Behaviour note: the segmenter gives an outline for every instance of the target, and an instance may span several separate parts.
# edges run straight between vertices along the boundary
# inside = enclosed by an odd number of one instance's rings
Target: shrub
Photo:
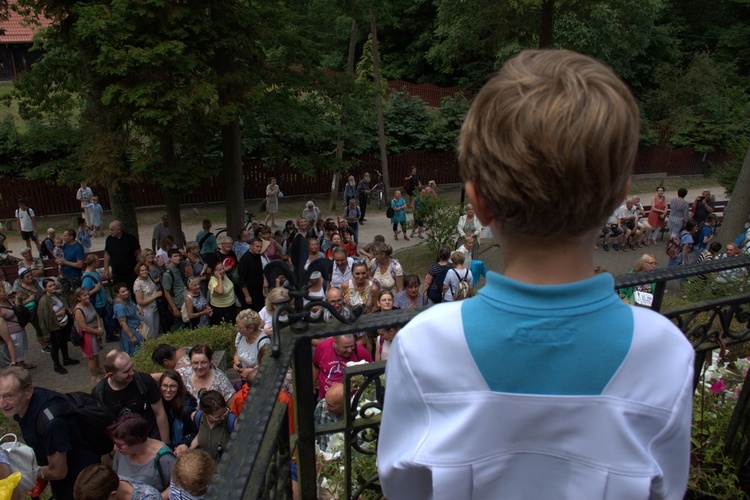
[[[434,256],[436,255],[441,247],[447,247],[453,250],[458,236],[456,227],[460,216],[460,206],[453,201],[447,200],[438,196],[427,196],[420,200],[421,207],[420,214],[425,225],[425,233],[427,237],[427,243]]]
[[[214,351],[225,350],[229,359],[233,357],[235,351],[234,342],[236,331],[234,324],[223,323],[219,326],[203,327],[192,330],[186,329],[173,333],[162,335],[157,338],[146,341],[141,349],[132,357],[135,369],[147,373],[153,373],[162,371],[161,367],[153,363],[151,356],[156,345],[161,344],[169,344],[176,348],[195,345],[201,343],[208,345]]]

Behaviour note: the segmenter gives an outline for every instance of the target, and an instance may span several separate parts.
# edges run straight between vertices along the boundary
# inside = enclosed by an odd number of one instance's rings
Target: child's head
[[[176,487],[194,496],[200,496],[205,494],[215,470],[215,464],[211,456],[203,450],[197,449],[190,449],[182,452],[174,464],[172,471],[172,478]]]
[[[549,239],[562,236],[578,236],[599,227],[620,203],[626,193],[639,141],[639,110],[627,86],[605,65],[589,57],[569,51],[545,50],[528,50],[507,61],[501,70],[486,84],[475,98],[463,124],[459,140],[460,173],[467,184],[467,192],[484,202],[484,218],[491,216],[502,232]],[[586,217],[580,217],[581,207],[586,207]]]
[[[63,239],[59,237],[57,237],[53,240],[55,247],[62,247],[63,245]]]

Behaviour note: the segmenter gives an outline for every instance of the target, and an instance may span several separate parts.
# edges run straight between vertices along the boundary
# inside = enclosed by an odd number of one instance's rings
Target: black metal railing
[[[308,270],[293,273],[282,263],[269,263],[264,272],[270,284],[282,273],[288,278],[293,305],[283,304],[275,309],[272,354],[264,359],[206,498],[219,500],[270,498],[292,498],[291,473],[292,459],[296,465],[300,499],[317,498],[314,410],[315,398],[313,391],[311,340],[381,328],[403,326],[421,311],[414,309],[359,316],[362,311],[354,310],[350,317],[344,317],[334,311],[330,304],[318,301],[303,306],[308,276],[315,270],[325,271],[330,262],[312,261]],[[707,352],[750,340],[748,328],[750,293],[711,298],[683,308],[661,311],[668,281],[687,279],[696,276],[714,276],[720,272],[750,267],[750,257],[737,257],[616,277],[615,283],[617,289],[652,283],[653,297],[651,308],[662,313],[681,329],[696,349],[696,373],[700,373]],[[355,392],[355,399],[346,398],[345,419],[341,425],[328,426],[318,432],[345,432],[345,498],[357,498],[365,489],[377,497],[380,491],[376,478],[352,477],[351,451],[368,453],[375,449],[380,418],[376,410],[382,407],[383,388],[381,378],[385,363],[353,367],[345,369],[346,394],[350,394],[352,377],[365,378]],[[276,401],[289,367],[293,369],[296,442],[289,438],[286,406]],[[750,384],[745,384],[736,412],[737,422],[728,438],[730,443],[747,441],[744,413],[749,412]],[[337,321],[324,323],[321,314],[313,314],[314,308],[326,308]],[[364,405],[360,404],[365,386],[374,386],[374,398]],[[732,452],[739,456],[748,456],[747,444]],[[361,445],[363,440],[371,443],[365,449]]]

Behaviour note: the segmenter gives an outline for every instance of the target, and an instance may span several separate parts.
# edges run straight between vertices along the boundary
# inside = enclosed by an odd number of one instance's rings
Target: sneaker
[[[609,247],[608,244],[603,244],[602,249],[605,251],[609,251]]]
[[[415,233],[413,232],[411,232],[410,235],[411,238],[414,238],[415,237]]]
[[[405,234],[404,233],[403,238],[405,241],[409,241],[410,238]]]
[[[615,251],[619,251],[620,249],[618,244],[616,242],[614,245],[613,243],[613,248]]]
[[[68,359],[63,361],[63,365],[66,366],[72,365],[76,365],[80,364],[80,361],[76,359]]]
[[[48,354],[52,353],[51,352],[51,347],[49,346],[47,346],[43,348],[42,347],[41,352]]]
[[[362,222],[367,222],[367,219],[366,218],[362,218],[361,221]]]
[[[67,374],[69,373],[68,370],[63,367],[63,366],[58,365],[54,367],[54,371],[60,374]]]
[[[420,233],[421,234],[416,235],[421,239],[424,239],[424,235]]]

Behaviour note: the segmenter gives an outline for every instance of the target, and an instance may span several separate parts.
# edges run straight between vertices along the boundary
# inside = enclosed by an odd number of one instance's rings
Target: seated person
[[[623,241],[624,232],[620,224],[617,213],[619,209],[617,209],[614,213],[608,217],[606,224],[599,234],[599,238],[603,236],[604,240],[602,247],[602,250],[609,251],[609,247],[608,243],[611,237],[615,237],[613,248],[617,252],[620,248],[619,243]]]

